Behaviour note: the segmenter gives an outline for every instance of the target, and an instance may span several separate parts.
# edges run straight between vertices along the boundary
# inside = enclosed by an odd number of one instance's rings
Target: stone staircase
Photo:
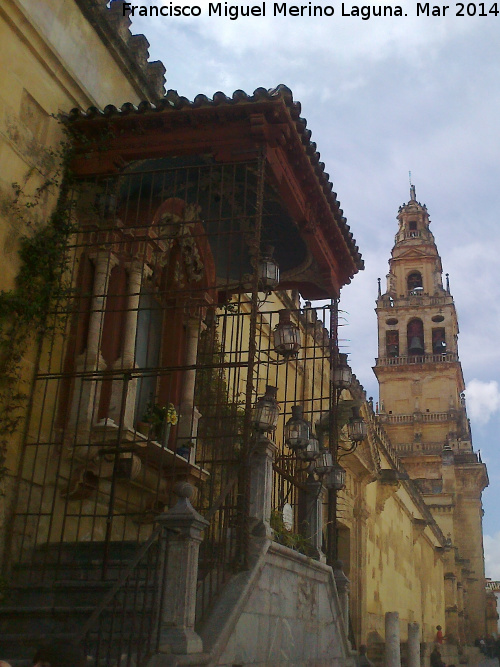
[[[103,573],[104,544],[99,542],[47,545],[36,549],[29,560],[14,565],[11,580],[0,608],[0,659],[6,660],[14,667],[29,666],[36,649],[47,642],[74,639],[82,630],[105,596],[125,573],[140,545],[134,542],[112,542],[108,550],[107,567]],[[89,657],[89,665],[113,667],[124,653],[133,655],[139,642],[147,646],[154,632],[154,613],[157,589],[155,585],[158,556],[157,543],[153,543],[145,558],[140,561],[127,578],[124,587],[102,611],[97,622],[86,634],[84,644],[86,653]],[[135,664],[121,661],[122,667]]]

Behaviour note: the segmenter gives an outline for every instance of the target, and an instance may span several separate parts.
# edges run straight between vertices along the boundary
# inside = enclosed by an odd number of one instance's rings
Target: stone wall
[[[262,667],[280,665],[337,666],[354,664],[341,618],[339,601],[331,568],[269,540],[259,540],[250,571],[235,576],[226,588],[208,623],[201,632],[204,642],[205,651],[210,651],[211,659],[209,664],[221,666],[250,665]]]
[[[74,107],[85,109],[92,105],[102,108],[109,104],[121,105],[127,101],[138,105],[143,99],[155,100],[163,94],[164,68],[162,63],[148,63],[147,40],[141,35],[131,35],[129,18],[121,16],[119,2],[108,9],[106,0],[43,0],[5,0],[0,7],[0,33],[3,39],[0,54],[0,222],[0,290],[12,290],[20,267],[18,252],[20,236],[31,234],[36,224],[43,224],[49,218],[56,199],[55,193],[45,192],[34,208],[25,210],[25,220],[20,220],[17,209],[13,206],[14,194],[13,183],[19,183],[26,195],[33,195],[54,173],[63,138],[62,128],[56,117],[60,112],[68,112]],[[5,541],[4,531],[12,509],[12,492],[19,463],[21,440],[21,431],[12,434],[6,454],[7,478],[0,477],[0,561]],[[30,346],[19,365],[20,393],[29,394],[34,358],[34,347]]]

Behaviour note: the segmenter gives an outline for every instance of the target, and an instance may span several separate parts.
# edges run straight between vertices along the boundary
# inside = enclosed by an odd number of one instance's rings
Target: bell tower
[[[465,386],[458,354],[458,319],[447,275],[443,286],[441,260],[431,231],[428,210],[416,200],[415,186],[411,185],[409,202],[399,208],[397,219],[399,224],[390,258],[386,292],[382,293],[380,279],[376,307],[378,326],[378,356],[374,370],[379,383],[379,416],[410,477],[415,481],[444,536],[446,619],[446,633],[452,641],[472,643],[475,638],[485,634],[485,591],[481,493],[488,483],[486,468],[473,448],[464,395]]]

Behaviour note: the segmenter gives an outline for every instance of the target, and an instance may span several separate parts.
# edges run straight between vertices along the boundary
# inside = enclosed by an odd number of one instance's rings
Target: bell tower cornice
[[[437,249],[435,245],[434,237],[429,228],[430,222],[427,206],[417,201],[415,186],[411,184],[410,191],[410,198],[409,202],[404,204],[399,207],[397,218],[399,223],[399,228],[395,238],[395,246],[393,249],[393,257],[399,245],[408,246],[413,246],[417,244],[421,246],[429,246],[430,254],[437,255]]]
[[[449,291],[443,288],[441,259],[438,252],[433,235],[429,228],[430,220],[427,207],[416,200],[415,185],[410,186],[410,201],[400,206],[397,217],[398,227],[389,262],[389,273],[387,277],[387,290],[382,299],[377,305],[383,307],[383,301],[390,298],[394,305],[401,300],[405,300],[414,296],[426,296],[434,298],[450,297]]]

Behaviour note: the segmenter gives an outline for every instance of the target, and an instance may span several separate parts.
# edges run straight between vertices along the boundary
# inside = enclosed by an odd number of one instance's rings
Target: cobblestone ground
[[[468,667],[499,667],[499,662],[498,658],[489,659],[491,658],[489,658],[485,658],[479,662],[470,663],[469,662]]]

